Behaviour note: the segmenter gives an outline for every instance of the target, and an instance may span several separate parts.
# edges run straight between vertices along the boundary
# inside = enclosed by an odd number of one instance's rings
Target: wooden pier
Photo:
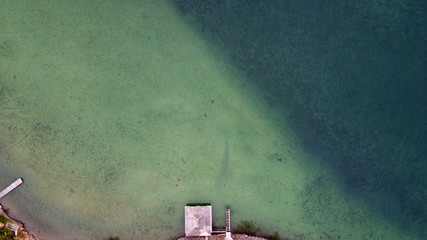
[[[0,193],[0,199],[2,198],[17,187],[24,182],[23,181],[20,177],[19,179],[18,179],[3,190]]]

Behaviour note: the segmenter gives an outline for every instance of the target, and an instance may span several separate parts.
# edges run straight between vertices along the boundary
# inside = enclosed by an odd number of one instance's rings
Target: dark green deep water
[[[214,1],[200,1],[176,0],[175,3],[185,18],[211,43],[224,49],[230,62],[242,70],[261,90],[271,107],[289,121],[306,150],[319,157],[343,183],[345,191],[391,221],[422,238],[427,235],[427,127],[427,2],[415,0],[393,1],[368,0],[356,1],[341,0],[329,1]]]

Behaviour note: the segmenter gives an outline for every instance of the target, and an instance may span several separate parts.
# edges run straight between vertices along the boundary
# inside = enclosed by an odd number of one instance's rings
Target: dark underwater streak
[[[220,173],[218,177],[217,183],[220,184],[222,183],[224,178],[226,177],[228,165],[229,165],[229,145],[228,140],[227,138],[225,146],[224,155],[222,162]]]
[[[427,47],[426,6],[424,2],[415,3],[411,0],[389,1],[385,5],[380,1],[278,1],[234,1],[220,2],[211,0],[201,1],[176,0],[176,5],[195,27],[213,44],[224,47],[234,66],[244,71],[265,95],[266,99],[287,121],[306,151],[320,158],[341,180],[346,191],[389,219],[400,223],[405,230],[423,236],[427,235],[427,210],[425,203],[427,199],[427,163],[426,110],[427,102],[426,93],[427,59],[425,54]]]

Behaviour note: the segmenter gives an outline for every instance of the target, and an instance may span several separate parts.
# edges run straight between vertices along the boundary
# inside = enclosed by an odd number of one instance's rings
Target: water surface
[[[0,186],[6,186],[18,177],[24,177],[25,183],[1,201],[15,217],[25,222],[28,229],[43,239],[105,239],[112,235],[124,239],[170,239],[184,232],[183,207],[188,202],[212,202],[214,212],[214,225],[223,226],[225,205],[231,205],[233,228],[242,220],[253,220],[268,232],[277,231],[282,236],[310,239],[330,238],[335,239],[412,239],[422,235],[421,227],[426,218],[425,153],[425,78],[426,74],[425,13],[422,5],[368,3],[352,4],[334,3],[311,6],[288,2],[259,4],[228,1],[222,3],[175,1],[114,2],[110,1],[37,1],[23,3],[4,0],[0,12]]]

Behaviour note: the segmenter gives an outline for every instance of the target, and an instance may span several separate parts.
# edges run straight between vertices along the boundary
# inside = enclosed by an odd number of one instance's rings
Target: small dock
[[[3,190],[0,193],[0,199],[2,198],[17,187],[24,182],[23,181],[20,177],[19,179],[18,179]]]

